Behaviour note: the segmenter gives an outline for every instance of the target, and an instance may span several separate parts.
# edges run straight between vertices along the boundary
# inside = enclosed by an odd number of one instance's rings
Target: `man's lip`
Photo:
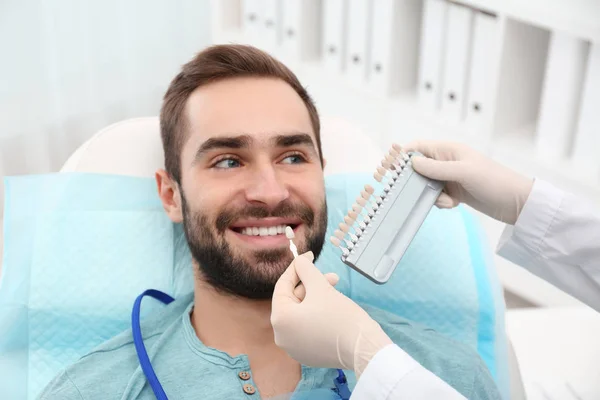
[[[295,227],[303,222],[299,219],[281,218],[263,218],[261,219],[249,219],[236,221],[235,223],[230,226],[230,229],[239,229],[249,227],[267,227],[283,225]]]

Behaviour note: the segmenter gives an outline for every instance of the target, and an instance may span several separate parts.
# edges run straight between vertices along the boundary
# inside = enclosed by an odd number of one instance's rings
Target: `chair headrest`
[[[86,172],[149,177],[153,176],[157,169],[164,165],[162,145],[160,135],[159,120],[157,116],[130,119],[111,125],[99,131],[75,151],[63,166],[60,172]],[[384,153],[369,136],[358,127],[343,119],[323,117],[321,121],[321,132],[322,150],[327,161],[325,175],[346,172],[363,172],[374,171]]]
[[[96,133],[76,150],[61,168],[61,172],[88,172],[145,177],[152,177],[157,169],[163,165],[163,153],[160,135],[159,117],[144,117],[125,120],[111,125]]]

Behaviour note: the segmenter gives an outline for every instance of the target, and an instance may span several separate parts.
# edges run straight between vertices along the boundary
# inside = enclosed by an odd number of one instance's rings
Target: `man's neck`
[[[243,354],[247,355],[252,373],[252,377],[262,397],[267,398],[282,394],[293,392],[301,377],[301,365],[275,344],[272,326],[270,322],[271,312],[271,300],[253,300],[232,296],[218,291],[203,281],[197,275],[196,280],[194,298],[194,306],[191,317],[191,322],[198,337],[205,345],[222,351],[233,357]]]
[[[270,322],[271,310],[271,300],[255,300],[236,297],[216,290],[211,286],[202,281],[197,279],[195,287],[194,300],[194,306],[191,318],[192,324],[200,340],[207,346],[215,348],[234,356],[241,354],[250,354],[256,349],[262,349],[274,345],[274,340],[272,326]]]

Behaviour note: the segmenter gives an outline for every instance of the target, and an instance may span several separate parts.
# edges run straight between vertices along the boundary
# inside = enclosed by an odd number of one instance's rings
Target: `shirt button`
[[[256,391],[255,387],[253,385],[249,384],[245,384],[243,387],[244,392],[251,395],[255,393]]]
[[[250,373],[246,371],[240,371],[238,375],[240,379],[245,380],[249,380],[250,378]]]

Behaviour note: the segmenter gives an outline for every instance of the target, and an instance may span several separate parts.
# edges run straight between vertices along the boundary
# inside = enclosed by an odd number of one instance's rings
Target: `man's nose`
[[[253,178],[248,181],[246,192],[246,198],[248,202],[255,203],[261,203],[272,209],[289,197],[289,192],[287,188],[287,182],[283,181],[281,176],[277,172],[273,166],[269,165],[270,166],[262,166],[255,171]]]

